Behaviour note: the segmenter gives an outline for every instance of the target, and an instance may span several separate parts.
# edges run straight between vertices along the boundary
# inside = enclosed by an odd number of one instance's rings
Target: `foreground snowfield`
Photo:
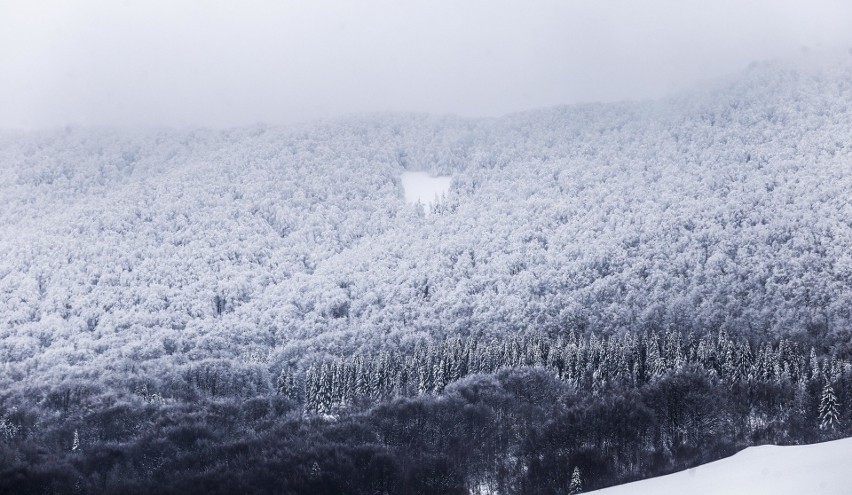
[[[852,437],[842,440],[802,446],[764,446],[748,448],[728,458],[674,474],[622,485],[592,492],[601,495],[640,495],[644,494],[663,495],[673,494],[706,495],[800,495],[809,494],[832,495],[852,495]]]

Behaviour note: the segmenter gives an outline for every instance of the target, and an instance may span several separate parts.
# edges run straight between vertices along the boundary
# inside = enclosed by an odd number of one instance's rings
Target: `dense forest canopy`
[[[162,488],[176,471],[211,481],[221,462],[251,478],[252,452],[271,452],[269,486],[338,494],[358,458],[386,474],[363,478],[365,494],[378,482],[414,493],[451,493],[485,484],[509,493],[562,493],[572,487],[571,467],[592,487],[663,472],[764,440],[797,442],[837,436],[852,427],[852,203],[852,56],[828,64],[758,63],[736,77],[707,89],[656,101],[569,106],[480,120],[416,115],[377,115],[292,127],[174,130],[63,129],[0,133],[0,454],[20,492],[68,491],[76,484],[119,492],[142,480]],[[401,174],[419,170],[452,177],[450,190],[429,214],[404,200]],[[453,426],[458,437],[488,444],[479,457],[462,455],[441,432]],[[107,478],[99,462],[129,476]],[[282,465],[304,474],[280,480]],[[411,420],[426,428],[412,438]],[[445,483],[414,489],[423,479]],[[618,422],[633,417],[642,430]]]
[[[75,377],[122,377],[132,362],[133,374],[184,366],[201,359],[239,359],[261,355],[264,363],[412,344],[428,336],[578,331],[606,334],[628,330],[724,331],[746,336],[811,336],[845,355],[852,310],[852,184],[849,133],[852,116],[852,64],[847,60],[830,68],[761,64],[714,90],[650,102],[565,107],[485,120],[389,115],[289,128],[130,131],[79,129],[4,134],[0,143],[0,272],[3,390],[19,390]],[[448,197],[427,217],[403,201],[399,175],[410,168],[454,177]]]

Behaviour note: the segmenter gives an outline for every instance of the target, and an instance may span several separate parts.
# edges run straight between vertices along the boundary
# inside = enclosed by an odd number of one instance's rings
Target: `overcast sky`
[[[845,0],[645,0],[564,0],[560,1],[434,0],[261,1],[97,0],[84,1],[0,0],[0,127],[27,128],[73,124],[106,125],[232,126],[259,123],[287,123],[364,112],[401,110],[486,116],[557,104],[652,97],[743,69],[750,61],[789,56],[807,47],[814,49],[852,46],[852,2]]]

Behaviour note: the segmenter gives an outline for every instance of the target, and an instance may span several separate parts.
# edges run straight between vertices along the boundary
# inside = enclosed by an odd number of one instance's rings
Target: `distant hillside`
[[[0,135],[0,360],[4,363],[0,386],[6,393],[52,386],[75,377],[112,382],[190,367],[199,360],[222,359],[273,371],[283,359],[304,363],[314,358],[388,346],[405,348],[424,338],[454,334],[609,333],[631,330],[723,331],[752,338],[785,334],[849,358],[852,300],[852,57],[827,64],[761,64],[714,88],[652,102],[583,105],[534,111],[486,121],[412,115],[378,115],[299,127],[216,130],[151,130],[69,129]],[[407,169],[453,176],[449,196],[428,217],[404,202],[400,176]]]

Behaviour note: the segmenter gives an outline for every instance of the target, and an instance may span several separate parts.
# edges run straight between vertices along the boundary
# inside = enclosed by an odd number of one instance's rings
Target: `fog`
[[[499,0],[240,1],[234,2],[149,0],[145,1],[54,1],[4,0],[0,5],[0,128],[32,128],[69,125],[103,125],[234,126],[258,123],[281,124],[366,112],[412,111],[486,117],[549,105],[654,97],[742,69],[751,61],[791,56],[806,50],[852,47],[852,2],[825,0],[800,1],[674,0],[503,1]]]

